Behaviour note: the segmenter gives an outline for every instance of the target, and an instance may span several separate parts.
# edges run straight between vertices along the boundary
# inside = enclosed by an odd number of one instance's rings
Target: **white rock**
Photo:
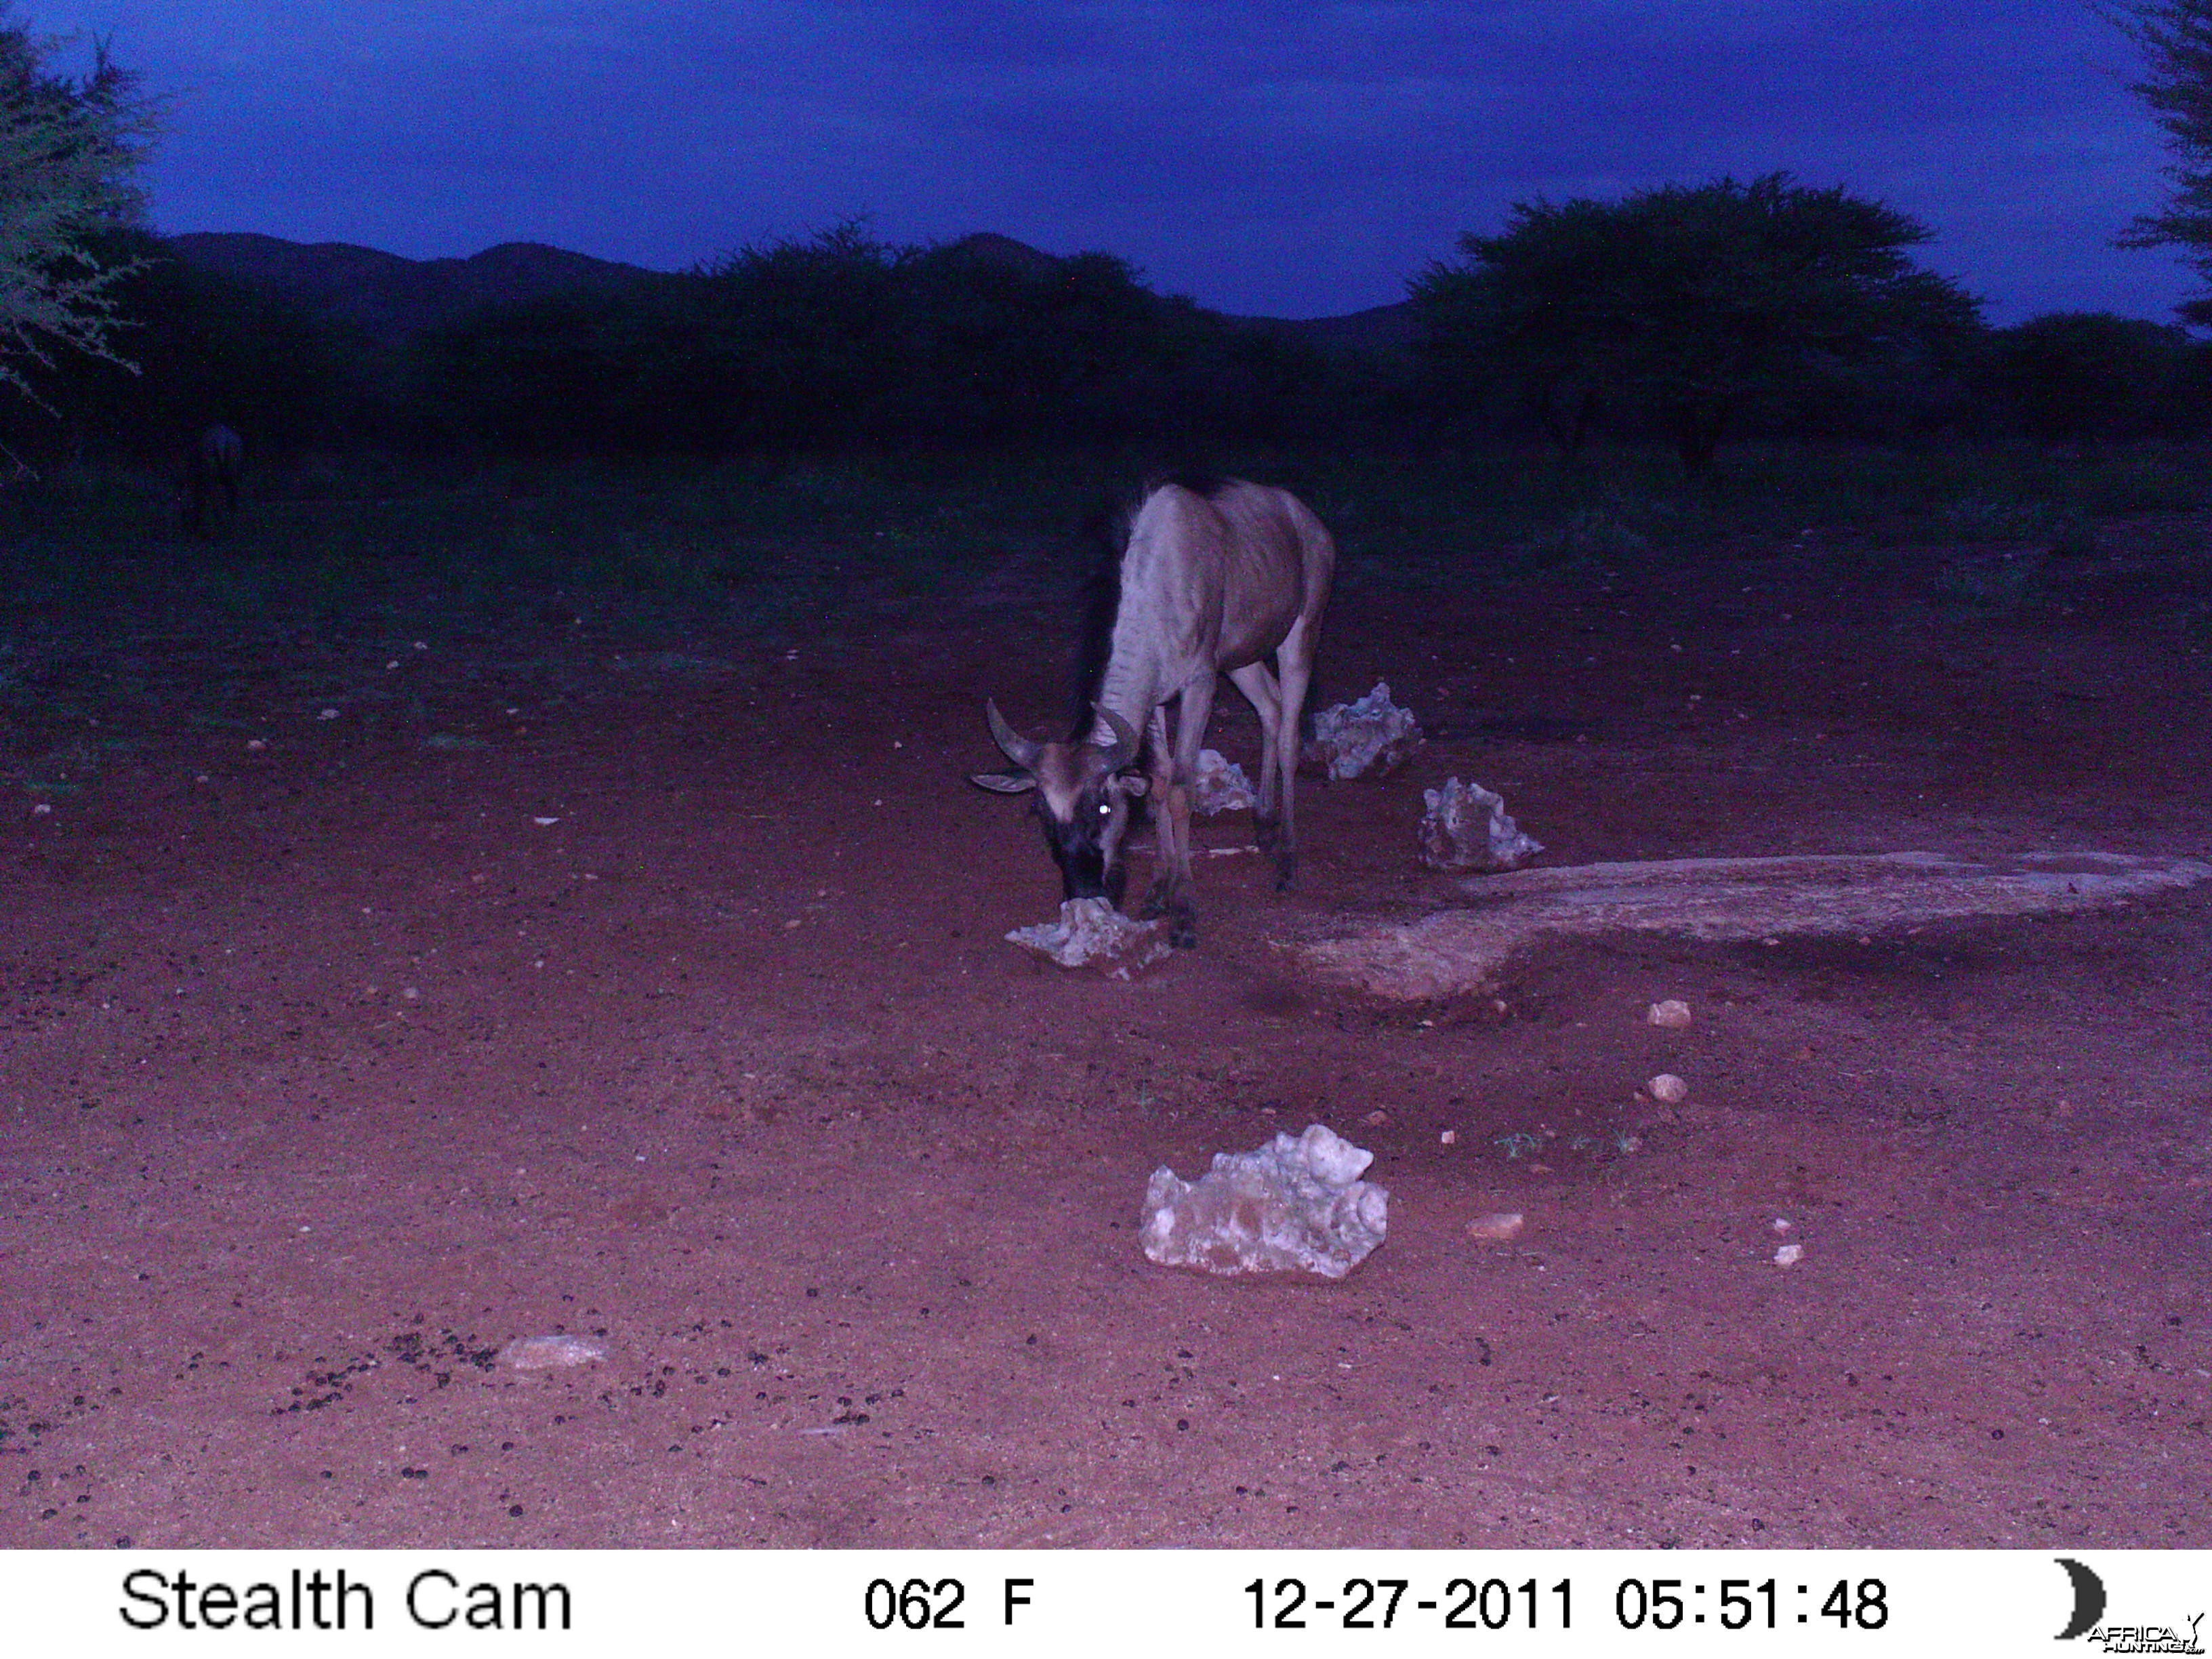
[[[500,1350],[499,1361],[515,1370],[531,1370],[573,1367],[604,1359],[607,1352],[603,1344],[589,1340],[563,1334],[514,1339]]]
[[[1650,1079],[1646,1085],[1647,1091],[1657,1101],[1669,1104],[1677,1103],[1687,1097],[1689,1087],[1684,1079],[1671,1073],[1661,1073]]]
[[[1646,1016],[1647,1023],[1656,1026],[1677,1029],[1688,1027],[1692,1022],[1693,1016],[1688,1004],[1680,1000],[1670,999],[1650,1005]]]
[[[1454,776],[1442,788],[1424,791],[1426,812],[1418,830],[1420,863],[1431,868],[1453,871],[1508,871],[1545,849],[1542,845],[1522,831],[1506,811],[1502,796],[1477,783],[1462,784]]]
[[[1239,765],[1230,762],[1218,751],[1204,748],[1198,757],[1196,776],[1189,787],[1190,803],[1194,811],[1211,815],[1231,811],[1251,811],[1256,804],[1256,792]]]
[[[1804,1249],[1802,1245],[1793,1243],[1778,1246],[1773,1255],[1774,1265],[1786,1268],[1794,1265],[1802,1258]]]
[[[1012,930],[1005,936],[1009,942],[1045,956],[1066,969],[1096,965],[1110,976],[1126,980],[1172,951],[1162,921],[1137,922],[1120,914],[1107,898],[1096,897],[1062,902],[1058,921]]]
[[[1360,1179],[1374,1155],[1314,1123],[1297,1139],[1284,1133],[1251,1153],[1215,1155],[1211,1170],[1196,1183],[1182,1182],[1165,1165],[1154,1171],[1147,1190],[1139,1237],[1146,1257],[1162,1266],[1188,1266],[1222,1276],[1291,1269],[1340,1279],[1383,1241],[1388,1222],[1388,1192]]]
[[[1425,741],[1413,713],[1392,703],[1387,682],[1378,681],[1370,693],[1352,703],[1334,705],[1315,714],[1315,738],[1304,747],[1304,758],[1324,766],[1331,780],[1348,780],[1370,770],[1382,776],[1394,769]]]

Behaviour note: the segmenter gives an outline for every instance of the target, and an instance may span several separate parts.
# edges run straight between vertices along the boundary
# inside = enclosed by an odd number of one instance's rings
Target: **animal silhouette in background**
[[[185,452],[179,494],[181,528],[185,536],[202,540],[211,539],[231,525],[240,505],[245,446],[238,433],[227,425],[217,423],[206,428]]]

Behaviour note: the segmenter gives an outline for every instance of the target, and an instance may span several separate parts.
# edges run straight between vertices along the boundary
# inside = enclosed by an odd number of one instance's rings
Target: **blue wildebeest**
[[[228,426],[220,423],[208,427],[185,452],[179,497],[184,533],[201,538],[210,538],[228,523],[239,507],[244,446],[239,434]]]
[[[1035,742],[1021,736],[987,702],[991,734],[1016,770],[974,775],[972,782],[1002,793],[1030,792],[1068,899],[1103,896],[1119,906],[1127,880],[1122,850],[1133,799],[1150,793],[1158,831],[1158,873],[1139,914],[1168,916],[1174,945],[1195,945],[1188,799],[1219,673],[1226,672],[1259,714],[1264,744],[1255,810],[1256,841],[1273,859],[1279,889],[1291,884],[1296,860],[1293,799],[1302,711],[1334,571],[1334,542],[1316,516],[1287,490],[1244,482],[1179,476],[1152,487],[1116,530],[1085,647],[1086,672],[1076,726],[1067,743]],[[1150,735],[1150,778],[1134,774],[1146,731]],[[1164,705],[1180,700],[1171,747]]]

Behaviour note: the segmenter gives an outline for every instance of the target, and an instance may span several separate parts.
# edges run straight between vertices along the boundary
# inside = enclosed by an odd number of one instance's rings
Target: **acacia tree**
[[[1929,240],[1929,230],[1905,215],[1835,189],[1811,189],[1778,173],[1751,180],[1656,187],[1613,201],[1516,204],[1501,234],[1461,237],[1461,263],[1434,262],[1410,283],[1431,361],[1451,374],[1510,379],[1564,448],[1574,450],[1607,404],[1635,405],[1670,434],[1689,475],[1706,471],[1725,431],[1749,409],[1799,393],[1820,379],[1932,351],[1978,328],[1978,303],[1946,279],[1917,267],[1906,250]]]
[[[137,78],[97,47],[90,71],[76,77],[50,67],[63,42],[32,35],[0,8],[0,381],[36,399],[21,362],[51,365],[56,344],[133,369],[115,349],[115,334],[125,324],[117,309],[116,286],[143,266],[143,261],[103,255],[97,244],[102,233],[141,221],[146,203],[136,179],[153,132],[152,106],[141,94]]]
[[[2166,170],[2176,186],[2169,204],[2163,211],[2138,216],[2115,240],[2122,247],[2179,246],[2200,277],[2212,284],[2212,0],[2138,0],[2102,9],[2106,16],[2129,34],[2142,52],[2148,74],[2131,88],[2152,107],[2178,161]],[[2184,301],[2179,311],[2191,323],[2212,325],[2212,295]]]
[[[2047,313],[1991,333],[1976,377],[1990,404],[2028,434],[2048,441],[2136,437],[2153,433],[2187,433],[2201,430],[2204,408],[2201,357],[2183,328],[2105,313]]]

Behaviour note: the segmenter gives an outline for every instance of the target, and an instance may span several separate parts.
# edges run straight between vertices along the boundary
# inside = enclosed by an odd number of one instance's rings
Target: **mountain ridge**
[[[523,303],[556,293],[661,279],[671,274],[529,241],[501,243],[471,256],[418,260],[359,245],[337,241],[302,243],[256,232],[174,233],[163,240],[184,263],[276,291],[307,310],[359,329],[387,344],[487,307]],[[1394,350],[1410,343],[1414,331],[1410,305],[1401,301],[1340,315],[1302,319],[1224,315],[1239,325],[1281,328],[1328,351]],[[999,233],[981,230],[955,240],[951,246],[1034,270],[1057,266],[1061,258]]]
[[[179,260],[220,275],[276,290],[306,309],[362,329],[374,337],[392,342],[486,306],[516,303],[580,288],[608,287],[662,276],[639,266],[604,260],[534,242],[505,242],[464,258],[416,259],[343,242],[301,243],[251,232],[192,232],[164,238]]]

